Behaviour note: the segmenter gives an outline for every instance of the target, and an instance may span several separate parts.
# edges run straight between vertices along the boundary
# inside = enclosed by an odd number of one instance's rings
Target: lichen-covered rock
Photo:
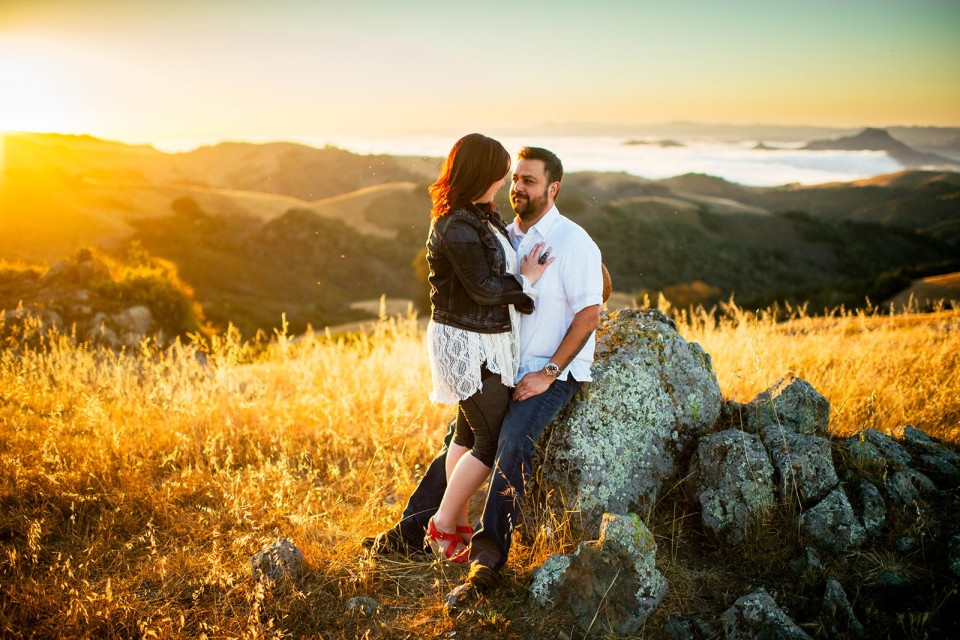
[[[954,576],[960,578],[960,533],[952,537],[948,544],[948,569]]]
[[[940,443],[932,438],[923,431],[908,424],[903,427],[902,440],[905,445],[911,446],[930,451],[936,451],[942,449]]]
[[[960,465],[952,452],[947,452],[943,453],[928,453],[920,454],[916,464],[920,470],[945,487],[955,487],[960,481]]]
[[[286,576],[293,578],[299,577],[305,568],[305,560],[302,551],[291,541],[284,539],[280,539],[266,545],[257,553],[252,556],[250,561],[254,578],[260,580],[266,578],[277,581]]]
[[[592,372],[594,382],[581,393],[541,439],[541,480],[566,507],[580,510],[585,528],[595,526],[602,513],[649,509],[666,486],[678,473],[678,459],[691,449],[696,438],[712,429],[720,410],[721,392],[708,355],[699,345],[685,341],[677,332],[674,322],[656,310],[620,310],[605,316],[598,330],[596,356]]]
[[[667,583],[655,566],[656,544],[652,534],[636,514],[622,515],[605,514],[602,519],[600,538],[597,542],[582,542],[572,556],[551,556],[536,573],[530,588],[531,599],[542,607],[563,607],[572,612],[582,632],[612,632],[618,635],[628,635],[638,631],[667,593]]]
[[[865,632],[864,627],[857,618],[842,586],[835,578],[831,577],[827,581],[822,603],[821,620],[825,628],[831,637],[862,637]]]
[[[911,553],[915,551],[920,547],[917,538],[909,536],[899,536],[895,541],[894,545],[897,551],[904,554]]]
[[[797,433],[809,435],[824,435],[828,431],[830,402],[809,383],[793,376],[779,379],[771,388],[760,393],[742,408],[744,428],[752,432],[757,432],[768,426],[779,426]]]
[[[839,552],[851,547],[859,547],[865,541],[866,531],[855,515],[846,494],[838,487],[818,504],[801,515],[800,525],[803,535],[817,548],[831,552]]]
[[[530,597],[533,602],[543,608],[551,608],[557,604],[556,600],[560,594],[564,576],[571,563],[571,556],[555,554],[548,557],[540,567],[535,570],[533,579],[529,588]]]
[[[725,637],[729,640],[773,640],[812,640],[810,636],[797,626],[764,589],[762,588],[755,592],[740,598],[728,609],[721,616]]]
[[[720,539],[729,543],[743,542],[750,529],[766,517],[774,504],[773,483],[773,468],[758,436],[738,430],[727,430],[702,438],[690,462],[689,482],[701,508],[701,515],[704,526]]]
[[[936,487],[932,480],[921,472],[911,468],[907,468],[895,472],[888,477],[886,483],[887,493],[892,503],[901,507],[910,507],[916,502],[920,495],[936,491]]]
[[[886,505],[882,495],[878,488],[872,483],[868,481],[863,481],[860,486],[861,522],[867,534],[874,537],[879,536],[885,523],[887,511]]]
[[[911,464],[911,457],[905,448],[892,438],[871,428],[868,428],[847,439],[847,446],[849,451],[861,464],[874,465],[882,468],[901,469]]]
[[[346,610],[349,613],[357,612],[364,615],[369,615],[377,612],[380,606],[378,602],[370,597],[362,596],[348,599]]]
[[[795,433],[778,426],[768,426],[763,429],[760,435],[773,464],[776,474],[776,482],[781,498],[785,502],[795,502],[799,500],[800,505],[806,505],[821,499],[838,484],[839,480],[834,467],[829,440],[820,437]]]
[[[906,425],[903,430],[902,441],[912,452],[916,467],[943,487],[954,488],[960,481],[960,454],[937,440],[932,438],[922,431],[910,425]]]
[[[872,585],[888,591],[894,595],[905,592],[906,588],[912,584],[910,577],[903,571],[884,571],[877,576]]]

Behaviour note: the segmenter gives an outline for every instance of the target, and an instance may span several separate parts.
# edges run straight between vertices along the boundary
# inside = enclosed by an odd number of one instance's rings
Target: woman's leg
[[[472,448],[474,444],[474,435],[463,409],[463,400],[458,406],[454,435],[445,460],[446,487],[439,506],[431,519],[435,528],[443,533],[455,533],[459,517],[457,513],[452,513],[449,499],[447,506],[443,507],[443,501],[450,487],[450,481],[453,476],[457,465]],[[451,543],[445,540],[440,540],[436,542],[445,552]]]
[[[470,524],[468,511],[469,499],[489,476],[500,430],[509,400],[509,388],[503,385],[498,374],[493,374],[483,368],[483,385],[481,391],[460,403],[460,410],[470,426],[474,441],[469,455],[461,454],[448,478],[448,484],[439,508],[434,518],[434,525],[442,531],[453,532],[457,526],[466,526]]]

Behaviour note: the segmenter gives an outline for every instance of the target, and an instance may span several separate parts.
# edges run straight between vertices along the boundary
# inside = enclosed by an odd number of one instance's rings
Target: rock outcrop
[[[622,515],[605,514],[602,519],[599,542],[582,542],[572,556],[555,555],[548,558],[537,572],[530,587],[531,599],[543,608],[565,607],[573,614],[581,631],[585,634],[613,631],[616,635],[629,635],[638,631],[667,594],[667,583],[655,566],[656,544],[652,534],[636,514]]]
[[[726,430],[702,438],[690,464],[689,476],[693,494],[699,503],[704,527],[720,539],[729,543],[742,543],[752,528],[757,526],[769,513],[774,504],[773,469],[759,436],[738,430]]]
[[[757,434],[766,427],[775,426],[800,434],[811,435],[826,435],[829,422],[830,402],[808,382],[790,375],[779,380],[771,387],[758,395],[748,403],[740,406],[743,428]]]
[[[813,640],[810,636],[794,623],[786,613],[778,607],[774,599],[761,587],[755,592],[737,599],[735,603],[722,614],[722,620],[725,638],[732,640],[746,640],[750,639],[763,640],[769,639],[786,640]]]
[[[832,552],[839,552],[849,548],[861,546],[866,538],[866,532],[861,522],[856,516],[847,496],[841,488],[835,488],[829,495],[816,505],[802,514],[800,518],[801,532],[818,548]]]
[[[713,429],[719,415],[721,399],[720,390],[709,357],[698,344],[686,342],[677,332],[675,323],[657,310],[620,310],[606,316],[597,334],[597,346],[592,383],[541,439],[542,454],[541,481],[560,493],[567,507],[580,510],[586,527],[594,526],[604,512],[646,511],[679,473],[681,461],[698,438]]]
[[[765,447],[771,458],[776,474],[776,482],[781,499],[785,502],[797,502],[801,505],[811,504],[821,499],[835,487],[839,481],[834,467],[830,442],[824,438],[816,436],[799,434],[778,426],[771,425],[761,429],[761,438]]]
[[[250,562],[254,579],[261,580],[267,579],[277,581],[287,577],[293,579],[299,577],[305,569],[305,559],[301,550],[290,540],[280,539],[266,545],[258,552],[251,557]]]

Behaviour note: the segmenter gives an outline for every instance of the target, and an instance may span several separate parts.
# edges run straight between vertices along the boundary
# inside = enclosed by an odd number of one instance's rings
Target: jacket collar
[[[496,229],[506,236],[508,236],[506,225],[501,216],[495,204],[490,203],[489,207],[483,207],[470,203],[465,208],[470,211],[482,221],[492,223]]]

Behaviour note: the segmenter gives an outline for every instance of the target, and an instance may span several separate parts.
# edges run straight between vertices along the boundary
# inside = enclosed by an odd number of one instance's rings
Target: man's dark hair
[[[558,156],[552,152],[546,149],[538,147],[523,147],[518,154],[518,158],[522,160],[538,160],[543,161],[548,184],[555,182],[561,182],[563,174],[563,166]]]

